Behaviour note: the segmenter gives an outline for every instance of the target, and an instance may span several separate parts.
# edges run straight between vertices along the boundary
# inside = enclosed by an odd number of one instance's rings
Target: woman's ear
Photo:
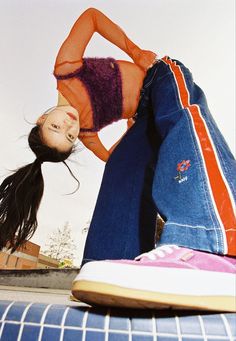
[[[37,125],[39,126],[43,124],[45,121],[48,115],[49,114],[44,114],[42,115],[37,119],[36,124]]]

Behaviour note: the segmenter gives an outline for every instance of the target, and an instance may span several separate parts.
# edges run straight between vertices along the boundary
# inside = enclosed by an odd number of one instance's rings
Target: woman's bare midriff
[[[139,101],[140,95],[140,91],[142,87],[143,81],[146,74],[143,70],[133,63],[126,61],[120,61],[119,59],[118,64],[120,69],[122,80],[123,105],[122,118],[131,118],[135,114]]]

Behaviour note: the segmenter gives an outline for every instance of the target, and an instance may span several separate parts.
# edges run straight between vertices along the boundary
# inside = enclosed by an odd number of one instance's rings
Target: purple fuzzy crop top
[[[86,88],[89,95],[93,112],[93,128],[89,129],[81,128],[81,132],[97,132],[104,127],[120,119],[122,115],[122,85],[120,69],[115,59],[111,58],[83,58],[83,66],[72,73],[62,76],[54,74],[58,80],[68,79],[74,77],[79,78]]]

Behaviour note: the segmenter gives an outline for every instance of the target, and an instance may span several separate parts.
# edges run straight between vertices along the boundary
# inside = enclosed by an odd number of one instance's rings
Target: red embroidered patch
[[[181,162],[177,164],[177,168],[178,174],[176,177],[173,178],[176,180],[180,183],[181,183],[188,180],[188,176],[180,174],[188,170],[191,165],[190,162],[190,160],[184,160],[182,161]]]
[[[191,166],[190,161],[191,160],[183,160],[183,161],[177,164],[177,171],[183,172],[184,171],[189,170],[187,169]]]

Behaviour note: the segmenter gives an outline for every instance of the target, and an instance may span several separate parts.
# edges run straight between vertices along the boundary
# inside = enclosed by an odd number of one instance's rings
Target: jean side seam
[[[199,147],[194,144],[197,142],[195,136],[193,136],[193,123],[191,118],[190,117],[189,112],[189,108],[194,105],[198,105],[200,112],[203,117],[202,112],[202,111],[199,105],[194,100],[192,104],[191,96],[192,92],[191,93],[191,88],[189,91],[188,81],[187,83],[188,78],[188,74],[185,73],[181,66],[182,65],[178,65],[182,73],[186,87],[188,91],[189,95],[189,105],[185,108],[184,108],[188,118],[189,118],[188,123],[190,134],[192,138],[194,148],[199,162],[199,166],[200,172],[203,182],[203,186],[204,194],[206,199],[206,203],[208,208],[209,215],[211,218],[214,227],[215,223],[215,220],[212,215],[211,208],[208,201],[209,198],[211,203],[211,199],[208,194],[209,190],[209,186],[206,182],[205,180],[207,176],[205,169],[203,169],[203,161],[201,157],[199,159]],[[221,250],[224,250],[224,244],[223,237],[221,229],[220,230],[221,232],[219,236],[215,230],[216,242],[217,252],[219,252],[221,245]],[[192,78],[191,77],[191,82],[195,85]],[[204,117],[203,118],[206,125],[207,125],[207,123]],[[216,217],[216,221],[218,221],[217,219]]]
[[[216,151],[218,155],[219,163],[220,161],[220,166],[222,167],[222,171],[225,177],[225,179],[231,192],[232,192],[232,197],[235,204],[235,188],[233,183],[228,175],[228,168],[223,157],[221,152],[218,146],[217,141],[215,142],[213,141],[215,146]],[[225,228],[225,234],[230,231],[236,231],[236,228]],[[209,127],[209,132],[210,130],[210,126],[213,131],[214,131],[214,126],[212,122],[210,120],[208,123]],[[223,241],[223,233],[221,228],[221,235],[222,243],[224,246]],[[213,137],[211,138],[213,139]],[[211,135],[212,137],[212,134]],[[217,139],[217,136],[216,137]]]
[[[181,101],[177,87],[176,79],[174,75],[172,69],[171,71],[171,66],[168,64],[169,71],[171,76],[171,86],[173,87],[175,96],[176,103],[177,105],[175,106],[179,109],[178,110],[184,109],[183,105],[182,105]]]
[[[224,174],[227,178],[228,185],[229,184],[232,186],[229,186],[232,192],[234,198],[236,195],[236,189],[233,182],[230,179],[228,175],[228,173],[227,166],[220,150],[217,145],[216,148],[219,155],[220,162],[222,162],[222,169],[224,170]]]
[[[233,182],[231,181],[229,176],[228,175],[228,168],[220,150],[218,146],[218,142],[217,145],[215,142],[215,147],[219,156],[219,160],[221,164],[223,172],[223,173],[227,179],[226,181],[232,186],[229,186],[231,191],[232,191],[233,197],[233,199],[236,195],[236,189]],[[209,129],[210,131],[210,126],[213,131],[214,129],[214,125],[210,120],[209,123]]]
[[[208,128],[208,132],[213,144],[213,148],[215,148],[216,158],[218,158],[220,163],[219,155],[217,155],[218,151],[218,150],[216,147],[216,145],[213,137],[214,127],[211,132],[211,129],[210,131],[211,125],[210,127],[210,122],[208,122],[204,114],[205,112],[205,108],[201,106],[198,105],[198,108],[202,117],[204,123],[206,127],[207,130]],[[228,245],[226,235],[226,231],[223,225],[220,229],[219,238],[219,239],[221,246],[221,251],[222,249],[224,254],[225,253],[224,238],[223,234],[224,235],[223,231],[225,231],[225,235],[227,247]],[[217,220],[221,226],[219,219],[218,221],[218,217]],[[222,169],[223,175],[224,173]],[[220,166],[222,166],[221,163]],[[217,215],[216,216],[217,218]]]
[[[202,161],[200,157],[199,156],[199,151],[196,145],[196,140],[192,130],[193,129],[192,124],[192,122],[189,116],[188,111],[187,113],[185,109],[185,114],[187,119],[189,132],[192,140],[195,153],[196,157],[197,155],[198,163],[199,167],[202,181],[204,185],[203,188],[206,201],[207,209],[212,221],[213,226],[215,223],[214,219],[212,215],[211,209],[209,205],[208,200],[209,199],[207,194],[208,194],[205,188],[205,185],[207,188],[207,185],[205,179],[205,173],[202,166]]]
[[[206,205],[203,205],[207,208],[209,216],[212,222],[212,225],[215,226],[215,221],[212,215],[211,208],[209,205],[209,197],[207,189],[206,191],[206,186],[208,189],[208,186],[205,179],[206,175],[204,169],[203,170],[202,160],[199,156],[199,150],[197,145],[195,144],[197,143],[196,140],[195,136],[193,134],[193,128],[191,119],[187,110],[186,108],[184,111],[184,112],[186,116],[188,124],[188,127],[191,139],[192,139],[193,146],[196,157],[198,160],[198,166],[200,171],[200,175],[203,185],[203,192],[205,197],[205,201]],[[219,252],[219,239],[218,235],[216,231],[217,230],[219,229],[219,226],[216,230],[215,228],[216,246],[217,252]]]
[[[232,192],[233,198],[234,199],[236,195],[236,189],[233,182],[231,181],[229,176],[228,175],[228,168],[225,161],[220,149],[219,150],[218,144],[215,144],[215,147],[217,152],[219,156],[219,161],[220,161],[224,176],[225,176],[227,183],[231,185],[229,187]],[[211,123],[212,122],[209,122],[209,126]],[[211,129],[214,129],[214,126],[212,125],[213,128]]]
[[[175,97],[177,98],[177,103],[179,103],[180,109],[184,109],[187,116],[190,120],[189,113],[185,111],[190,109],[189,108],[193,105],[191,102],[191,89],[189,89],[189,86],[187,80],[188,76],[183,68],[179,64],[178,66],[181,72],[187,89],[189,94],[189,102],[187,106],[184,106],[181,101],[181,99],[177,90],[178,86],[178,85],[173,72],[170,65],[168,63],[168,67],[172,75],[172,81],[171,83],[174,88]],[[199,159],[199,153],[197,152],[196,156],[200,162],[199,161],[199,166],[201,177],[202,177],[204,186],[203,187],[209,214],[214,227],[215,224],[208,202],[209,196],[207,196],[206,185],[205,179],[207,176],[204,169],[204,178],[203,176],[202,169],[203,161]],[[216,245],[215,246],[217,250],[218,253],[219,251],[219,237],[216,231],[218,230],[215,230],[216,241]],[[191,126],[190,128],[190,123],[187,119],[189,127],[189,128],[191,132],[190,136],[192,137],[192,133],[193,125],[191,120]],[[196,151],[198,151],[198,147],[197,150],[195,144],[197,142],[194,138],[193,140],[193,145],[196,153]],[[222,247],[222,250],[224,250],[224,247]],[[208,184],[207,187],[208,189]]]

